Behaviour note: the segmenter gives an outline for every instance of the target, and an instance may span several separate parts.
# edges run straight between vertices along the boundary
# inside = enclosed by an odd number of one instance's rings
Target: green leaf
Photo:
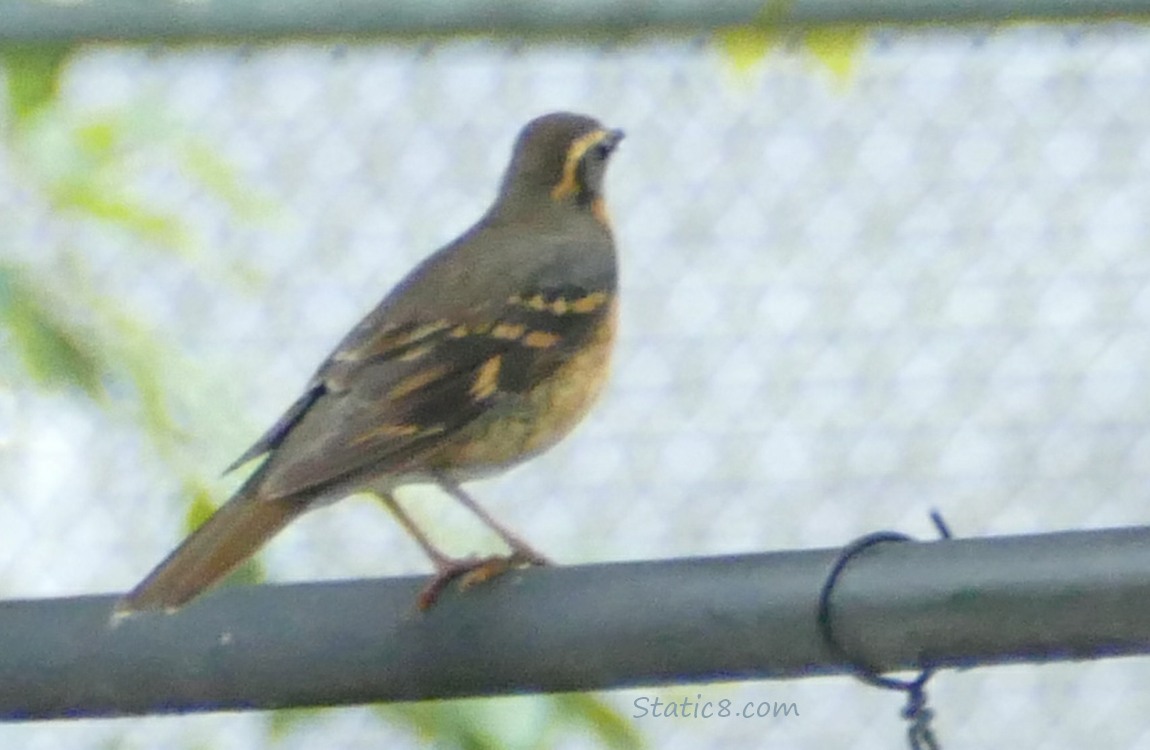
[[[79,328],[55,314],[54,307],[38,294],[31,283],[19,269],[11,266],[0,266],[0,324],[6,331],[10,349],[16,353],[31,377],[38,382],[51,386],[77,386],[96,399],[105,394],[102,383],[105,367],[97,349]]]
[[[185,492],[189,495],[190,499],[185,517],[185,527],[188,534],[203,524],[215,511],[217,507],[213,501],[210,493],[204,486],[189,481],[185,486]]]
[[[251,185],[246,184],[231,165],[207,145],[190,141],[181,150],[181,167],[186,175],[196,180],[240,215],[250,217],[270,214],[274,210],[272,202],[262,198],[254,192]]]
[[[859,54],[867,39],[867,27],[860,25],[835,25],[796,29],[783,26],[792,5],[790,0],[774,0],[766,3],[756,18],[747,24],[722,30],[717,34],[717,44],[736,73],[746,75],[766,60],[771,52],[789,42],[798,42],[799,48],[806,51],[840,83],[848,81],[855,68]]]
[[[554,696],[552,698],[562,718],[566,723],[579,725],[588,729],[599,738],[603,746],[617,750],[638,750],[644,746],[643,739],[635,724],[604,700],[596,695],[588,693],[572,693]]]
[[[166,365],[171,358],[178,357],[178,353],[167,351],[156,336],[151,334],[147,326],[121,308],[117,300],[101,296],[83,300],[90,316],[105,343],[105,348],[113,354],[117,367],[117,374],[125,375],[135,388],[139,423],[146,429],[156,446],[163,452],[170,452],[174,442],[182,436],[168,406],[169,384],[165,381]],[[88,283],[81,281],[77,286],[86,287]]]
[[[794,0],[767,0],[753,20],[741,25],[720,30],[717,35],[718,46],[737,74],[747,75],[766,59],[770,52],[785,39],[785,32],[780,25],[790,11]]]
[[[736,73],[746,75],[755,69],[778,43],[781,35],[775,30],[752,25],[748,25],[721,30],[718,34],[718,45]]]
[[[57,95],[61,73],[72,50],[71,45],[47,44],[32,45],[20,44],[0,47],[0,61],[7,71],[7,83],[8,105],[17,123],[22,123],[54,100]]]
[[[618,750],[637,750],[643,746],[642,739],[632,723],[596,695],[565,694],[554,696],[513,696],[432,701],[379,707],[379,714],[390,721],[407,724],[424,744],[459,750],[523,750],[562,746],[566,730],[577,727],[579,737],[589,732],[599,738],[601,746]]]
[[[118,123],[108,120],[102,120],[94,119],[85,124],[78,126],[75,130],[75,140],[81,150],[96,161],[103,162],[114,156],[115,149],[121,139],[121,127]]]
[[[513,740],[514,730],[502,719],[500,708],[508,701],[531,700],[522,698],[473,698],[475,699],[437,700],[406,704],[380,706],[380,715],[392,722],[397,721],[410,726],[421,742],[440,748],[450,748],[458,750],[506,750],[520,747],[522,743]],[[522,711],[517,714],[521,719],[526,712]]]
[[[305,726],[310,722],[317,720],[330,710],[326,708],[294,708],[290,709],[280,709],[269,712],[267,728],[270,738],[275,742],[287,740],[292,732],[298,727]]]
[[[149,210],[131,199],[117,195],[109,188],[92,180],[82,179],[65,181],[51,188],[51,196],[57,207],[82,211],[90,217],[114,223],[122,227],[136,232],[151,240],[172,244],[180,244],[185,240],[179,219],[160,212]]]
[[[866,27],[858,26],[837,25],[812,29],[805,34],[804,44],[813,56],[826,67],[838,82],[845,83],[849,81],[857,63],[858,58],[867,38]]]

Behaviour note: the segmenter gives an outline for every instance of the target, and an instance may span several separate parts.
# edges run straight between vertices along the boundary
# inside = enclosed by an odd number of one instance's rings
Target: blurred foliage
[[[808,55],[822,68],[830,73],[833,81],[841,85],[849,82],[865,44],[868,31],[862,26],[829,26],[800,31],[788,30],[784,31],[752,25],[727,29],[719,33],[718,44],[725,58],[737,74],[748,75],[770,59],[770,54],[776,50],[797,50]]]
[[[454,750],[532,750],[563,745],[567,735],[591,738],[597,746],[610,750],[639,750],[644,744],[634,724],[601,698],[588,694],[569,694],[458,699],[377,706],[372,711],[389,724],[404,726],[426,746]],[[286,739],[297,727],[322,717],[324,709],[296,709],[273,712],[270,726],[272,739]]]
[[[471,750],[527,750],[555,745],[565,731],[592,736],[601,747],[624,750],[641,747],[642,743],[634,726],[613,709],[594,696],[579,694],[564,694],[552,696],[526,696],[503,698],[424,702],[405,706],[379,708],[381,715],[409,725],[419,737],[438,746]]]
[[[856,25],[832,25],[800,29],[782,28],[778,22],[787,16],[791,0],[771,0],[765,4],[754,22],[726,29],[717,34],[717,44],[724,58],[738,75],[747,76],[768,61],[773,51],[797,51],[806,55],[831,74],[832,80],[841,85],[848,83],[863,51],[868,31],[867,27]]]
[[[47,301],[38,286],[28,279],[22,268],[0,263],[0,324],[6,331],[6,350],[20,359],[30,377],[44,387],[74,385],[93,398],[103,397],[101,376],[106,368],[90,341],[81,335],[76,326],[61,319],[55,311],[57,306]]]
[[[13,45],[0,47],[0,61],[5,69],[7,80],[7,110],[16,123],[24,122],[37,112],[41,107],[49,105],[55,100],[61,71],[72,49],[65,45],[42,44],[38,45]]]
[[[130,309],[115,293],[99,285],[82,252],[60,244],[0,260],[0,357],[0,367],[17,372],[33,387],[67,391],[101,406],[111,418],[131,420],[146,436],[158,460],[181,485],[189,530],[201,524],[217,507],[216,480],[194,459],[196,442],[211,442],[211,419],[223,424],[228,406],[206,403],[202,395],[220,374],[202,371],[147,322],[147,312]],[[129,157],[151,147],[179,164],[181,174],[244,218],[260,217],[269,209],[216,153],[145,106],[112,112],[72,112],[57,97],[72,49],[57,46],[0,48],[0,61],[8,84],[1,143],[29,198],[50,212],[53,221],[82,223],[127,236],[122,264],[140,262],[145,254],[221,282],[233,282],[246,289],[251,275],[242,267],[215,268],[199,258],[194,230],[179,215],[160,209],[134,191]],[[546,747],[562,743],[565,733],[588,735],[607,748],[637,748],[642,745],[632,724],[602,699],[579,694],[431,702],[377,708],[376,713],[386,721],[407,726],[418,738],[437,747],[493,750]],[[273,742],[320,713],[317,709],[270,712],[267,733]],[[235,574],[244,583],[263,579],[263,570],[254,561]]]

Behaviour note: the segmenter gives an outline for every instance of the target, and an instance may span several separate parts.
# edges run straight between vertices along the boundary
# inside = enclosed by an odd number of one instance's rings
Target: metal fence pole
[[[174,615],[140,615],[111,628],[107,622],[114,596],[0,602],[0,717],[12,720],[230,709],[328,705],[542,691],[565,691],[734,679],[795,677],[844,671],[820,639],[815,619],[821,587],[839,552],[819,550],[517,571],[464,593],[448,593],[430,612],[418,613],[413,606],[422,578],[230,588],[206,597]],[[837,633],[846,649],[879,669],[1078,659],[1150,652],[1150,528],[1125,529],[919,543],[885,543],[865,551],[847,567],[832,598]]]
[[[437,35],[488,33],[530,35],[564,34],[616,36],[652,32],[693,33],[754,22],[785,26],[882,23],[955,23],[1027,20],[1109,19],[1150,14],[1150,0],[968,0],[789,0],[772,4],[757,0],[726,0],[712,3],[689,0],[634,3],[611,0],[540,0],[533,2],[498,2],[491,0],[346,0],[336,3],[318,3],[307,0],[206,0],[190,3],[179,0],[103,0],[99,2],[55,3],[38,0],[0,0],[0,42],[241,40],[323,36]]]

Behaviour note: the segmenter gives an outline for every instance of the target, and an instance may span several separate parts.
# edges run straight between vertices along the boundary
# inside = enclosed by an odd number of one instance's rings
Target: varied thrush
[[[464,482],[503,470],[553,447],[584,417],[604,385],[616,327],[617,270],[613,238],[602,196],[606,163],[624,135],[580,114],[552,113],[529,122],[520,133],[494,203],[473,227],[415,267],[338,345],[283,416],[228,469],[262,456],[263,462],[232,497],[117,604],[117,613],[176,609],[217,582],[303,512],[355,492],[375,493],[431,558],[439,573],[421,596],[421,606],[429,605],[444,585],[461,575],[480,581],[516,564],[542,564],[545,558],[487,515],[459,486]],[[499,534],[512,551],[508,558],[456,559],[438,550],[396,501],[395,489],[415,483],[434,483],[450,493]]]

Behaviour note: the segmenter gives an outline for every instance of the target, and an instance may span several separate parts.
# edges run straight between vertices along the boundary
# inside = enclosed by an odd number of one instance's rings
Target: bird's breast
[[[617,303],[613,302],[581,349],[551,373],[547,379],[502,408],[497,408],[489,415],[476,421],[425,461],[437,465],[460,480],[484,476],[512,466],[550,448],[572,431],[591,409],[606,384],[617,323]]]

